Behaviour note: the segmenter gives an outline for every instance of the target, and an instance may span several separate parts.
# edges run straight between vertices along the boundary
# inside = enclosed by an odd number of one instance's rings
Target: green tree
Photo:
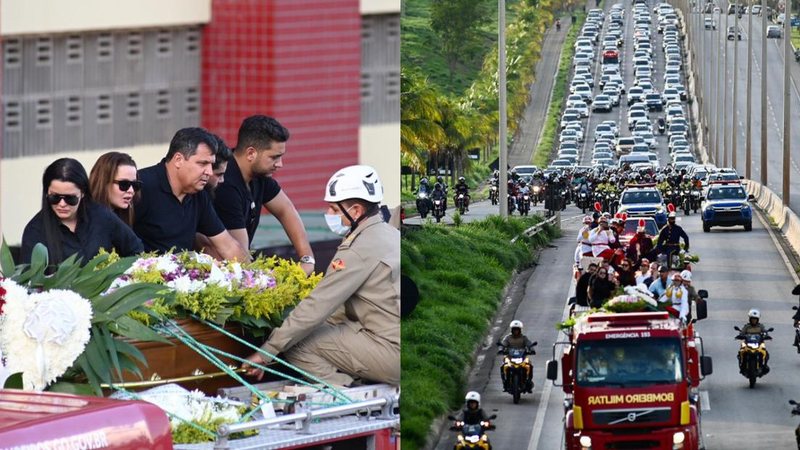
[[[438,106],[438,99],[439,95],[423,76],[406,68],[401,68],[401,155],[403,162],[419,172],[424,171],[428,150],[433,147],[435,143],[445,138],[445,134],[438,122],[442,119]]]
[[[442,50],[448,65],[451,79],[460,61],[467,61],[476,56],[480,47],[480,28],[492,17],[489,9],[491,4],[485,0],[433,0],[431,4],[431,27],[439,38]]]

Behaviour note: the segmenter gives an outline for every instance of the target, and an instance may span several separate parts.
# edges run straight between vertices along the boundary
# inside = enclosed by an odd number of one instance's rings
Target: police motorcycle
[[[534,207],[542,200],[543,196],[543,192],[544,190],[542,185],[538,184],[531,184],[531,200]]]
[[[528,192],[520,192],[517,197],[517,207],[519,211],[521,216],[527,216],[530,211],[531,206],[530,195]]]
[[[657,121],[657,127],[659,134],[664,135],[666,130],[666,123],[664,118],[663,117],[659,117]]]
[[[514,404],[518,404],[522,393],[528,392],[532,392],[534,384],[532,378],[528,387],[528,375],[533,369],[533,364],[528,356],[536,353],[534,348],[539,342],[534,342],[527,348],[511,348],[503,346],[501,342],[497,342],[496,346],[500,347],[498,354],[505,354],[502,369],[504,371],[508,386],[507,390],[512,396]]]
[[[447,418],[456,422],[450,428],[451,431],[458,431],[457,439],[454,445],[454,450],[493,450],[486,431],[495,430],[495,425],[488,421],[482,421],[477,424],[467,424],[451,415]],[[493,420],[498,416],[492,414],[488,419]]]
[[[489,193],[489,198],[491,202],[492,205],[497,205],[499,201],[499,191],[498,180],[496,179],[492,179],[490,188]]]
[[[423,190],[419,190],[417,194],[416,202],[416,206],[421,218],[425,219],[428,214],[433,208],[433,201],[429,198],[430,192]]]
[[[702,192],[697,187],[693,187],[690,191],[690,195],[691,199],[690,201],[691,209],[695,212],[693,213],[698,213],[699,209],[701,205],[702,197]]]
[[[796,415],[800,415],[800,404],[799,404],[794,400],[789,399],[789,404],[793,406],[791,413],[794,417]],[[796,442],[798,446],[798,449],[800,449],[800,425],[799,424],[795,431]]]
[[[692,208],[692,200],[693,202],[691,190],[686,188],[682,188],[680,192],[682,204],[684,212],[684,215],[690,215]]]
[[[461,192],[456,194],[455,204],[457,209],[462,216],[465,213],[466,209],[466,204],[467,202],[465,193]]]
[[[741,332],[734,338],[742,341],[738,354],[740,373],[749,380],[749,388],[754,388],[758,377],[765,376],[768,370],[765,371],[767,352],[765,345],[765,340],[771,340],[772,338],[768,333],[773,331],[773,328],[769,328],[763,333],[758,333],[744,334],[738,326],[734,326],[735,330]]]

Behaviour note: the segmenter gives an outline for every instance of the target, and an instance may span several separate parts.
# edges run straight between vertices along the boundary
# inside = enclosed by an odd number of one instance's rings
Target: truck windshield
[[[616,339],[584,341],[578,345],[576,362],[577,372],[577,384],[584,387],[599,386],[644,386],[658,384],[672,384],[683,381],[684,371],[678,338],[655,338],[653,339]]]

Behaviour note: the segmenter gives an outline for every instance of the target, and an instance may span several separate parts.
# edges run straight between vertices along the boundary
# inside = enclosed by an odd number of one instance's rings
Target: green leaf
[[[163,289],[161,285],[141,283],[135,283],[123,287],[111,293],[92,300],[93,306],[98,311],[103,312],[115,319],[141,306],[146,302],[155,298],[159,295],[159,291]]]
[[[36,285],[40,284],[44,279],[44,273],[47,268],[49,259],[47,247],[41,243],[37,243],[33,249],[31,257],[31,268],[32,276],[30,280],[31,284]]]
[[[69,287],[77,276],[81,269],[78,259],[78,253],[72,255],[64,261],[60,263],[55,274],[52,276],[45,279],[43,283],[45,289],[55,289],[59,288],[63,289]]]
[[[8,377],[5,382],[3,388],[6,389],[23,389],[24,384],[23,383],[23,372],[16,372]]]
[[[102,396],[102,392],[101,383],[100,379],[97,373],[95,373],[94,368],[89,361],[88,357],[86,355],[86,351],[77,358],[78,365],[80,366],[83,372],[87,377],[90,385],[94,391],[95,395]],[[90,343],[92,342],[90,339]]]
[[[140,363],[146,367],[149,365],[143,353],[135,346],[123,340],[117,340],[116,344],[117,350],[122,356],[127,357],[131,361],[136,360]],[[123,360],[127,358],[122,358]]]
[[[234,311],[234,307],[226,307],[220,309],[217,313],[214,319],[214,322],[221,326],[224,326],[226,321],[233,315]]]
[[[118,356],[118,352],[115,344],[115,340],[108,329],[105,327],[94,327],[98,332],[94,339],[100,339],[103,345],[105,345],[107,349],[113,366],[117,374],[118,380],[122,380],[122,373]]]
[[[92,326],[92,332],[93,338],[89,340],[84,352],[88,363],[91,367],[92,371],[97,375],[101,382],[107,383],[111,383],[111,362],[108,355],[109,351],[116,351],[116,349],[110,349],[104,348],[97,337],[98,333],[97,326]]]
[[[46,391],[53,392],[89,396],[95,395],[95,392],[90,384],[72,383],[61,381],[59,381],[47,387]]]
[[[2,244],[0,247],[0,269],[4,277],[10,277],[14,274],[16,270],[16,266],[13,259],[10,249],[7,244],[5,239],[3,237]]]
[[[121,316],[116,319],[115,324],[117,326],[110,326],[109,328],[116,333],[131,339],[143,341],[153,341],[165,343],[171,343],[168,338],[165,337],[134,319],[128,316]]]

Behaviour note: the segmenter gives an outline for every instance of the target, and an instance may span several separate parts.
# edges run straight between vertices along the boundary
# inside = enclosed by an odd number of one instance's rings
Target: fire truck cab
[[[606,313],[589,313],[577,318],[566,342],[557,342],[554,346],[554,359],[547,362],[547,378],[557,383],[558,363],[555,357],[556,347],[565,348],[561,358],[561,386],[565,393],[565,447],[569,449],[650,448],[699,449],[702,435],[700,429],[699,382],[713,371],[711,358],[702,354],[702,339],[695,334],[693,323],[685,324],[665,311],[660,312]],[[705,318],[705,303],[697,318]]]

